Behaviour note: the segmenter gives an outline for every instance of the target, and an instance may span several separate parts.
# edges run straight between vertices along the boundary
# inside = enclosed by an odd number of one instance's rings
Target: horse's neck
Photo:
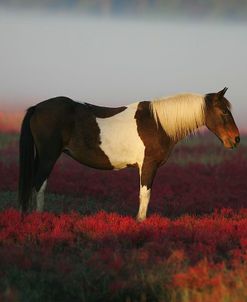
[[[194,133],[197,129],[205,124],[205,104],[204,97],[199,95],[193,94],[185,94],[167,98],[162,99],[152,102],[151,103],[150,108],[152,112],[157,125],[159,124],[164,130],[173,140],[177,141],[185,137],[190,134]]]
[[[181,128],[180,132],[179,130],[179,136],[178,134],[177,140],[181,140],[191,135],[193,135],[197,133],[199,129],[203,127],[204,125],[205,127],[205,121],[199,121],[193,125],[193,127],[186,128],[188,127]]]

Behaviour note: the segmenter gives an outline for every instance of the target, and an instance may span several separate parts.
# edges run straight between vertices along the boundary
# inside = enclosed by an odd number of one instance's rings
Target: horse
[[[224,97],[227,87],[218,92],[202,95],[194,93],[184,93],[152,100],[136,102],[129,105],[115,108],[103,107],[87,103],[81,103],[62,96],[49,99],[30,107],[27,111],[22,122],[19,145],[19,188],[18,197],[20,208],[23,214],[30,210],[33,190],[36,194],[37,211],[42,211],[44,207],[44,192],[47,184],[47,180],[55,163],[61,154],[65,153],[80,163],[93,168],[108,170],[113,169],[117,170],[129,167],[136,167],[139,171],[140,186],[139,195],[139,210],[137,216],[138,221],[145,220],[153,182],[157,169],[165,163],[176,143],[188,135],[195,133],[197,129],[204,125],[219,138],[225,148],[234,148],[239,144],[240,140],[239,132],[231,112],[231,103]]]

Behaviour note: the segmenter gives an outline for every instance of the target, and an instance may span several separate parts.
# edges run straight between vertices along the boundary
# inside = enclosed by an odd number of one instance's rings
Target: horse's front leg
[[[151,191],[153,180],[155,176],[157,169],[157,164],[152,162],[144,161],[142,167],[139,169],[140,173],[140,185],[139,202],[140,202],[139,206],[139,210],[137,215],[137,219],[138,221],[142,221],[146,219],[147,210],[151,194]]]

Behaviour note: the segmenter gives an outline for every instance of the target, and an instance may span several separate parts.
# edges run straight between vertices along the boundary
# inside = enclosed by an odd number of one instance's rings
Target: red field
[[[1,134],[0,140],[0,301],[150,301],[230,301],[247,301],[247,201],[246,197],[247,145],[243,137],[240,148],[231,151],[223,149],[220,143],[210,136],[200,136],[184,142],[178,145],[166,166],[162,167],[156,177],[147,220],[142,223],[137,223],[134,218],[138,208],[138,178],[137,171],[130,169],[117,172],[99,171],[84,167],[65,157],[59,160],[50,178],[46,200],[46,210],[43,214],[33,213],[22,219],[18,211],[16,198],[18,167],[18,156],[17,135]]]

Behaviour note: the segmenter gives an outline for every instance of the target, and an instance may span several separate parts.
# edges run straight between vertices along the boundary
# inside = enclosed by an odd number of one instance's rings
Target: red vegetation
[[[186,215],[173,220],[156,215],[150,217],[142,223],[138,223],[132,218],[128,216],[123,216],[113,213],[100,212],[94,215],[86,216],[82,216],[75,212],[74,213],[57,215],[50,213],[35,213],[22,217],[19,211],[12,209],[0,212],[0,242],[8,243],[8,246],[22,244],[32,246],[44,247],[47,249],[51,249],[58,244],[63,243],[71,247],[78,245],[78,239],[85,248],[95,246],[99,250],[103,251],[102,257],[105,257],[105,249],[114,250],[125,247],[129,249],[134,249],[138,247],[142,247],[138,256],[141,262],[152,261],[157,261],[170,256],[174,249],[184,251],[179,257],[183,260],[185,258],[189,259],[191,264],[206,258],[216,263],[225,260],[233,261],[246,259],[247,235],[247,210],[240,211],[236,214],[231,210],[227,209],[223,209],[219,212],[215,212],[209,216],[198,217]]]
[[[6,298],[5,284],[10,284],[9,295],[17,302],[19,295],[23,301],[32,301],[36,297],[42,297],[39,301],[196,301],[226,301],[246,301],[247,293],[245,288],[247,264],[247,197],[246,175],[247,167],[246,146],[242,145],[237,152],[220,153],[215,145],[209,145],[204,149],[200,145],[192,147],[180,146],[175,150],[173,158],[159,171],[154,184],[148,219],[142,223],[137,223],[134,218],[138,207],[138,178],[137,171],[130,169],[118,172],[93,170],[80,165],[64,156],[57,163],[49,180],[47,199],[48,208],[53,209],[54,198],[61,199],[65,194],[71,198],[71,204],[63,205],[61,214],[55,214],[51,212],[33,213],[23,217],[16,209],[8,209],[0,211],[0,301]],[[0,192],[15,192],[17,188],[18,166],[17,160],[18,154],[16,141],[0,151]],[[215,161],[210,159],[210,164],[204,162],[206,152],[214,155]],[[196,162],[190,162],[190,158],[197,158]],[[78,210],[82,212],[89,215],[81,215]],[[60,194],[55,197],[51,193]],[[81,210],[87,207],[87,211]]]
[[[144,289],[136,285],[139,269],[148,279],[149,274],[157,274],[159,287],[162,283],[165,290],[178,292],[185,288],[192,291],[191,296],[196,291],[205,291],[206,296],[214,297],[225,294],[226,289],[221,293],[212,291],[212,289],[227,286],[227,290],[233,290],[239,287],[239,282],[235,275],[242,273],[241,282],[247,281],[243,268],[247,259],[246,249],[247,235],[247,210],[238,211],[238,215],[231,210],[224,209],[209,216],[198,217],[184,216],[174,220],[155,215],[150,217],[144,223],[138,223],[132,218],[111,213],[100,212],[94,215],[82,216],[77,213],[55,215],[51,213],[34,213],[22,218],[18,211],[10,209],[0,213],[0,259],[5,259],[1,266],[3,272],[14,265],[20,270],[31,270],[35,267],[42,271],[54,270],[66,277],[79,267],[82,270],[88,269],[93,270],[96,275],[107,275],[110,279],[107,291],[108,298],[118,297],[119,293]],[[228,277],[226,271],[228,266],[232,268]]]

